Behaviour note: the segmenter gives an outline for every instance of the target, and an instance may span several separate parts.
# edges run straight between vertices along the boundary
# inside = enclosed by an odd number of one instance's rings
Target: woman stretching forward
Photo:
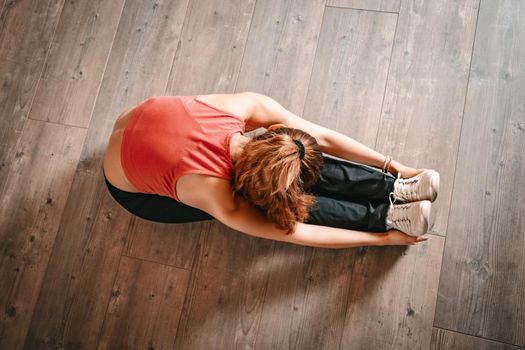
[[[376,245],[407,245],[426,240],[431,204],[439,191],[439,173],[433,170],[407,167],[342,134],[296,116],[270,97],[254,92],[183,96],[161,96],[148,99],[121,115],[116,121],[104,159],[104,174],[107,186],[114,199],[130,212],[144,219],[167,223],[180,223],[216,219],[236,230],[250,235],[308,246],[334,248]],[[260,127],[268,128],[266,132],[251,138],[244,133]]]

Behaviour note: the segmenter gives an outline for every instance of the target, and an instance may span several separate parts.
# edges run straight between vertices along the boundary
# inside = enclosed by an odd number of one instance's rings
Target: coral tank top
[[[120,157],[123,170],[126,177],[140,192],[170,197],[179,201],[176,191],[176,183],[179,177],[186,174],[205,174],[228,179],[232,179],[233,165],[229,151],[230,139],[237,131],[244,135],[245,123],[241,117],[220,110],[202,101],[198,100],[198,96],[159,96],[147,99],[135,108],[123,134]]]

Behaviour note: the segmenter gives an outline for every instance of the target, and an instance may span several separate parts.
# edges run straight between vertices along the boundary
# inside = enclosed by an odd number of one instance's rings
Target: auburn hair
[[[246,143],[242,152],[235,164],[232,185],[234,195],[241,195],[248,201],[259,208],[289,234],[294,233],[296,222],[304,222],[308,217],[309,208],[315,203],[315,197],[304,190],[316,182],[320,175],[323,164],[323,156],[319,145],[314,137],[299,129],[282,127],[264,133],[254,137]],[[299,146],[293,140],[300,140],[304,146],[304,158],[300,160],[300,153]]]

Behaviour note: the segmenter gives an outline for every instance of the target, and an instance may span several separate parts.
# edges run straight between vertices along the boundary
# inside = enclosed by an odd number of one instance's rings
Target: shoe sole
[[[423,231],[421,232],[413,233],[409,235],[413,236],[420,236],[428,232],[429,222],[431,211],[431,202],[427,200],[424,200],[419,202],[419,208],[424,221]]]
[[[432,189],[430,201],[433,202],[436,200],[439,191],[440,181],[440,174],[436,171],[432,170],[431,183],[431,187]]]

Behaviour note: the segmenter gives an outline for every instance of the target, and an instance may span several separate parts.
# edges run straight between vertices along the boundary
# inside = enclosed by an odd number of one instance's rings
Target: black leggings
[[[324,163],[320,177],[314,185],[306,190],[316,196],[316,202],[309,211],[309,216],[306,223],[364,231],[386,232],[385,222],[389,203],[388,195],[393,190],[395,178],[391,174],[386,174],[367,166],[330,157],[324,156]],[[103,176],[111,194],[116,201],[131,213],[144,219],[164,223],[183,223],[215,219],[213,216],[199,209],[192,207],[168,197],[153,194],[135,193],[123,191],[115,187]]]

